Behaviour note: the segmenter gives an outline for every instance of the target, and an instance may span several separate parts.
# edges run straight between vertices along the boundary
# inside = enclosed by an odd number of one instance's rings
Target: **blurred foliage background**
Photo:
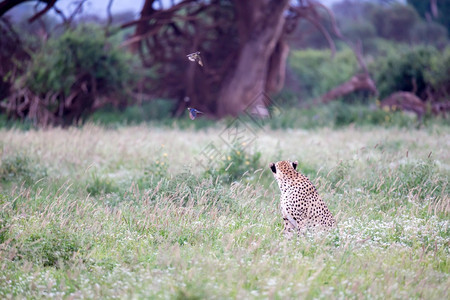
[[[85,14],[75,18],[69,23],[62,22],[57,15],[47,13],[37,21],[30,23],[26,20],[36,12],[32,4],[22,4],[0,18],[0,116],[2,125],[16,120],[34,127],[44,124],[68,125],[91,120],[102,122],[124,122],[163,121],[172,124],[179,121],[166,121],[179,115],[177,100],[144,92],[156,84],[159,75],[150,67],[144,67],[138,56],[129,52],[122,44],[134,33],[130,27],[121,29],[120,25],[133,20],[133,13],[124,12],[107,19],[97,16]],[[348,80],[359,71],[358,62],[351,48],[343,40],[333,37],[337,51],[335,55],[331,54],[330,47],[322,33],[309,22],[301,20],[288,39],[290,53],[287,62],[285,84],[281,92],[273,96],[277,103],[289,108],[299,108],[292,112],[293,117],[310,116],[320,124],[318,110],[331,110],[335,113],[341,109],[351,115],[352,108],[365,116],[364,111],[372,112],[371,120],[376,120],[380,101],[395,92],[402,91],[414,94],[430,108],[433,103],[440,103],[444,113],[437,117],[444,117],[449,104],[450,94],[450,57],[449,38],[450,2],[437,0],[437,8],[430,5],[431,1],[362,1],[344,0],[334,2],[330,9],[342,33],[350,42],[359,43],[370,74],[377,86],[378,96],[359,91],[337,99],[334,104],[320,108],[311,108],[308,104],[328,91]],[[323,10],[323,26],[331,32],[333,24]],[[18,107],[27,103],[27,109],[20,111]],[[282,127],[298,122],[292,119]],[[78,102],[68,109],[71,100]],[[41,111],[35,107],[45,107]]]

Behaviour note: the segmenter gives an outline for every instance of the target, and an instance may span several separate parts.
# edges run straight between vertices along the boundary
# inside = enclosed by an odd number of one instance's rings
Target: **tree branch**
[[[2,16],[11,9],[16,6],[23,3],[32,0],[5,0],[1,2],[0,3],[0,17]]]
[[[105,35],[106,37],[109,36],[109,29],[112,23],[112,17],[111,8],[114,0],[110,0],[108,1],[107,10],[107,22],[105,26]]]
[[[360,40],[358,40],[356,44],[354,44],[340,32],[335,18],[333,13],[331,12],[329,8],[324,5],[320,3],[315,3],[314,5],[319,7],[325,10],[329,17],[331,22],[333,31],[336,36],[342,40],[351,48],[355,55],[358,63],[361,68],[364,72],[364,73],[368,74],[368,69],[363,57],[362,52],[362,44]]]
[[[29,18],[28,22],[31,23],[35,21],[35,20],[39,18],[46,13],[54,6],[57,1],[58,0],[50,0],[46,1],[40,1],[47,3],[47,5],[44,9],[37,13],[35,15],[30,18]]]

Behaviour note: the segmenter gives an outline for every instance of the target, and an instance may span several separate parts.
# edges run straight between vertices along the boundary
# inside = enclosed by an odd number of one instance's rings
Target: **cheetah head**
[[[275,178],[280,185],[280,181],[283,181],[295,178],[297,173],[296,169],[298,165],[297,161],[292,162],[290,161],[280,161],[278,162],[269,164],[269,166],[272,171]]]

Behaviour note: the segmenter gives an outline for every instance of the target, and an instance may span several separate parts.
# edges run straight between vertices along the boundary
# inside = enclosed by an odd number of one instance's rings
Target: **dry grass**
[[[228,298],[409,298],[448,299],[450,242],[449,213],[450,136],[446,127],[417,130],[395,129],[357,129],[349,127],[338,130],[322,129],[314,130],[258,131],[256,141],[247,150],[248,156],[259,150],[262,158],[256,172],[230,185],[207,173],[195,162],[203,149],[211,140],[224,151],[229,151],[219,138],[220,128],[201,131],[164,129],[142,126],[107,129],[93,125],[78,128],[32,131],[0,130],[2,164],[0,168],[0,298],[13,298]],[[298,159],[303,172],[310,176],[339,222],[338,228],[328,234],[308,234],[287,242],[280,233],[282,228],[278,207],[278,190],[266,165],[278,159]]]

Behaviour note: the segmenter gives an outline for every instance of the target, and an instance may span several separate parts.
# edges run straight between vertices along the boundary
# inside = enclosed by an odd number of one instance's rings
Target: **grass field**
[[[205,130],[179,129],[141,125],[120,127],[112,129],[89,124],[80,128],[35,130],[0,129],[0,298],[163,298],[172,299],[235,298],[244,299],[261,298],[292,299],[366,298],[375,299],[398,298],[448,299],[450,283],[450,223],[449,219],[450,127],[440,125],[417,129],[343,127],[338,129],[255,129],[252,141],[233,149],[219,138],[224,129],[221,124]],[[338,227],[328,233],[308,233],[289,241],[283,238],[278,189],[267,163],[282,159],[298,160],[300,169],[317,185],[319,192],[338,221]],[[207,170],[199,164],[209,143],[213,144],[224,157]]]

